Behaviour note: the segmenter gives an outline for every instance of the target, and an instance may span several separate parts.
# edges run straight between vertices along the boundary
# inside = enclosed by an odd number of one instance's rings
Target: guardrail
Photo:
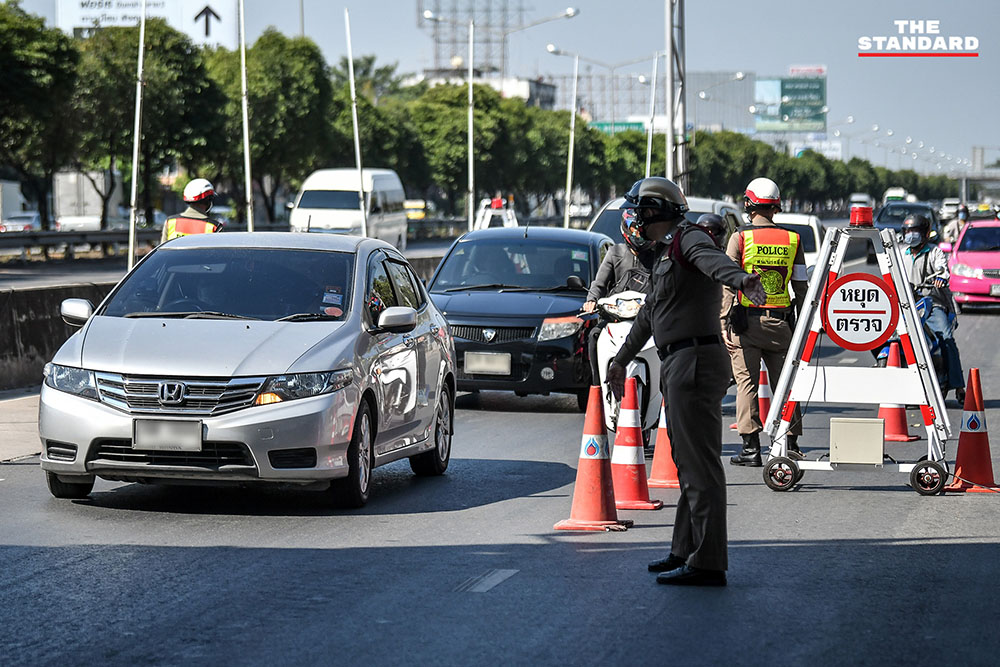
[[[44,231],[34,232],[13,232],[0,234],[0,249],[20,249],[23,259],[29,248],[41,248],[47,259],[53,249],[65,246],[67,257],[72,258],[76,246],[87,245],[100,248],[105,255],[113,255],[117,247],[128,243],[129,235],[128,230],[112,230],[106,231],[71,232]],[[160,230],[136,230],[136,242],[153,247],[159,243],[161,235]]]

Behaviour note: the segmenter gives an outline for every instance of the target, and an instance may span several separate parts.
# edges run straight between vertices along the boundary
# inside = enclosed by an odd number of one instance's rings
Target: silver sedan
[[[450,460],[455,389],[455,352],[447,324],[405,259],[391,246],[378,240],[320,234],[226,233],[180,237],[161,246],[141,261],[95,310],[89,302],[70,298],[61,305],[62,319],[81,328],[62,347],[46,367],[39,414],[42,460],[50,492],[58,498],[81,498],[91,493],[96,476],[111,480],[165,483],[234,483],[275,482],[326,487],[338,506],[361,507],[368,499],[373,468],[406,457],[417,475],[443,475]]]

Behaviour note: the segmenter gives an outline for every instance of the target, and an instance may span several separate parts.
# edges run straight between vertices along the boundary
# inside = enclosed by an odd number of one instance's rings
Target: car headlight
[[[571,316],[570,317],[550,318],[544,320],[540,329],[538,337],[539,342],[558,339],[573,335],[579,331],[583,324],[583,319]]]
[[[264,405],[302,398],[306,398],[330,393],[349,386],[353,381],[353,371],[348,369],[328,372],[291,374],[273,377],[268,379],[255,400],[255,405]]]
[[[968,278],[983,279],[983,268],[976,268],[960,263],[956,263],[952,268],[952,273],[958,276]]]
[[[43,369],[44,384],[54,389],[97,401],[98,396],[94,374],[90,371],[78,368],[64,366],[48,363]]]

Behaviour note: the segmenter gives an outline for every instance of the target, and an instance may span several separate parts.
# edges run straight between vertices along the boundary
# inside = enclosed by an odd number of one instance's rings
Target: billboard
[[[238,45],[238,0],[147,0],[146,18],[162,18],[175,28],[187,34],[194,43],[201,45],[220,45],[234,50]],[[126,27],[137,26],[141,20],[142,0],[56,0],[56,26],[64,32],[79,37],[86,37],[92,30],[107,27]]]
[[[755,85],[755,129],[759,132],[826,132],[826,77],[791,77],[789,78],[757,79]]]

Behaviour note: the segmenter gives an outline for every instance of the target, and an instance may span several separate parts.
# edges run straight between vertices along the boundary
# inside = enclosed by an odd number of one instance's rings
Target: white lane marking
[[[863,264],[867,263],[867,257],[863,257],[843,262],[845,266],[854,266]]]
[[[481,575],[468,579],[454,590],[458,592],[485,593],[514,575],[520,570],[512,569],[492,569]]]
[[[840,364],[852,364],[856,362],[856,358],[850,357],[843,357],[838,360],[839,365]]]

